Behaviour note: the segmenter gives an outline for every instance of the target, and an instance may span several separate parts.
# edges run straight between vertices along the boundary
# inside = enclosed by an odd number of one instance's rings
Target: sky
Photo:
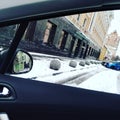
[[[114,18],[111,22],[110,29],[109,27],[108,33],[110,33],[116,30],[117,30],[117,31],[120,36],[120,26],[119,28],[120,24],[120,10],[115,10],[114,13]]]
[[[109,27],[108,34],[116,30],[119,36],[120,36],[120,10],[115,10],[114,13],[114,18],[111,22],[110,29]],[[120,45],[119,43],[118,49],[116,55],[119,55],[120,57]]]

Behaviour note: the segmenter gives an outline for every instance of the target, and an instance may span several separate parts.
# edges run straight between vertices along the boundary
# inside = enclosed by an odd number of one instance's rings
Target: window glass
[[[47,19],[43,20],[31,21],[28,26],[19,45],[18,49],[22,49],[30,53],[33,59],[33,69],[28,73],[13,75],[17,77],[28,78],[35,80],[52,83],[59,84],[81,88],[94,90],[111,93],[120,94],[119,86],[120,76],[119,72],[120,68],[119,64],[120,58],[119,50],[120,50],[119,44],[120,38],[120,31],[118,26],[120,26],[118,15],[119,11],[104,11],[100,12],[96,12],[80,14],[73,15]],[[5,41],[7,46],[14,37],[16,29],[18,28],[18,24],[13,26],[5,27],[0,29],[0,41],[2,45]],[[14,69],[17,71],[17,68]]]
[[[20,25],[12,25],[10,26],[0,27],[0,52],[2,52],[4,50],[8,49],[11,44],[17,30],[19,26]]]
[[[52,28],[52,24],[49,22],[47,22],[46,28],[43,40],[43,43],[48,43],[48,39],[50,35],[50,32]]]
[[[58,44],[58,48],[60,48],[62,43],[63,37],[64,39],[64,33],[65,35],[64,31],[61,31],[60,39]]]

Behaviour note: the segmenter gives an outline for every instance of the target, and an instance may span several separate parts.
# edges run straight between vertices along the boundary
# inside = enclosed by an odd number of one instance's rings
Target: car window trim
[[[75,14],[80,14],[90,12],[98,12],[100,11],[120,9],[120,4],[119,0],[115,0],[113,5],[112,2],[108,2],[107,0],[101,1],[103,0],[93,0],[92,3],[90,1],[84,0],[85,1],[74,0],[68,1],[70,0],[59,0],[61,1],[55,0],[48,0],[50,1],[42,0],[45,1],[41,3],[41,2],[24,5],[16,6],[8,8],[2,9],[1,8],[0,15],[0,26],[5,26],[6,24],[10,25],[11,24],[16,24],[20,22],[29,21],[40,20],[45,19],[58,17]],[[23,11],[24,9],[24,13]],[[53,7],[54,6],[56,7]]]

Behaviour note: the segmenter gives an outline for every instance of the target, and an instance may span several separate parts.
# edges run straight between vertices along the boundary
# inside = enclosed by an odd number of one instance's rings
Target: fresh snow
[[[99,64],[94,64],[86,65],[83,67],[79,65],[80,60],[79,59],[75,59],[77,62],[77,67],[75,68],[73,68],[69,66],[70,58],[67,59],[63,57],[55,56],[40,54],[39,53],[37,54],[33,53],[31,54],[35,56],[33,62],[33,67],[31,71],[27,73],[16,75],[11,75],[17,77],[28,78],[34,80],[46,82],[61,84],[70,86],[75,87],[87,89],[98,91],[106,92],[110,93],[114,93],[119,94],[120,92],[120,72],[114,70],[108,69]],[[61,63],[61,68],[58,70],[53,70],[49,68],[50,66],[50,61],[54,59],[58,59]],[[85,81],[79,84],[75,84],[77,83],[76,80],[78,81],[84,73],[92,73],[90,76],[84,75],[83,79],[85,77],[86,77]],[[70,81],[70,80],[75,80],[71,82]],[[77,75],[77,80],[76,78]]]
[[[79,63],[77,60],[77,67],[75,68],[70,67],[69,64],[70,60],[69,59],[65,60],[64,59],[62,60],[57,59],[61,62],[61,68],[58,70],[56,70],[50,69],[50,64],[51,60],[56,59],[58,58],[53,58],[35,57],[35,59],[33,61],[33,67],[31,71],[27,73],[23,74],[15,75],[13,76],[25,78],[29,78],[42,81],[55,83],[56,82],[62,79],[65,79],[73,76],[79,74],[81,74],[87,71],[88,72],[92,70],[96,69],[96,65],[92,64],[88,66],[89,65],[85,65],[85,67],[79,65]],[[55,75],[56,74],[57,74],[59,75]],[[60,74],[58,73],[62,73]],[[54,75],[53,77],[53,73]]]
[[[120,94],[120,72],[118,71],[108,69],[109,70],[101,72],[97,74],[96,74],[93,76],[89,78],[85,81],[82,83],[78,85],[74,83],[72,84],[65,84],[67,85],[76,87],[81,88],[92,90],[105,92],[110,93]]]

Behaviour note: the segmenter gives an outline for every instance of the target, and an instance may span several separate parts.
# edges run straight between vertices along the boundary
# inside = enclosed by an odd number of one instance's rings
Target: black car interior
[[[33,20],[43,19],[48,18],[55,17],[77,13],[82,13],[94,11],[120,9],[120,0],[91,0],[93,1],[85,0],[84,1],[78,0],[44,0],[37,3],[26,5],[17,6],[0,10],[0,26],[5,26],[14,24],[19,23],[20,25],[8,51],[5,59],[0,67],[0,88],[6,87],[10,93],[6,96],[1,95],[2,91],[0,89],[0,113],[6,113],[10,120],[41,120],[39,119],[48,120],[77,120],[75,119],[84,120],[120,120],[120,96],[118,95],[108,93],[100,92],[78,88],[76,88],[48,83],[33,80],[29,79],[20,78],[9,76],[5,74],[17,49],[19,43],[26,29],[29,22]]]

